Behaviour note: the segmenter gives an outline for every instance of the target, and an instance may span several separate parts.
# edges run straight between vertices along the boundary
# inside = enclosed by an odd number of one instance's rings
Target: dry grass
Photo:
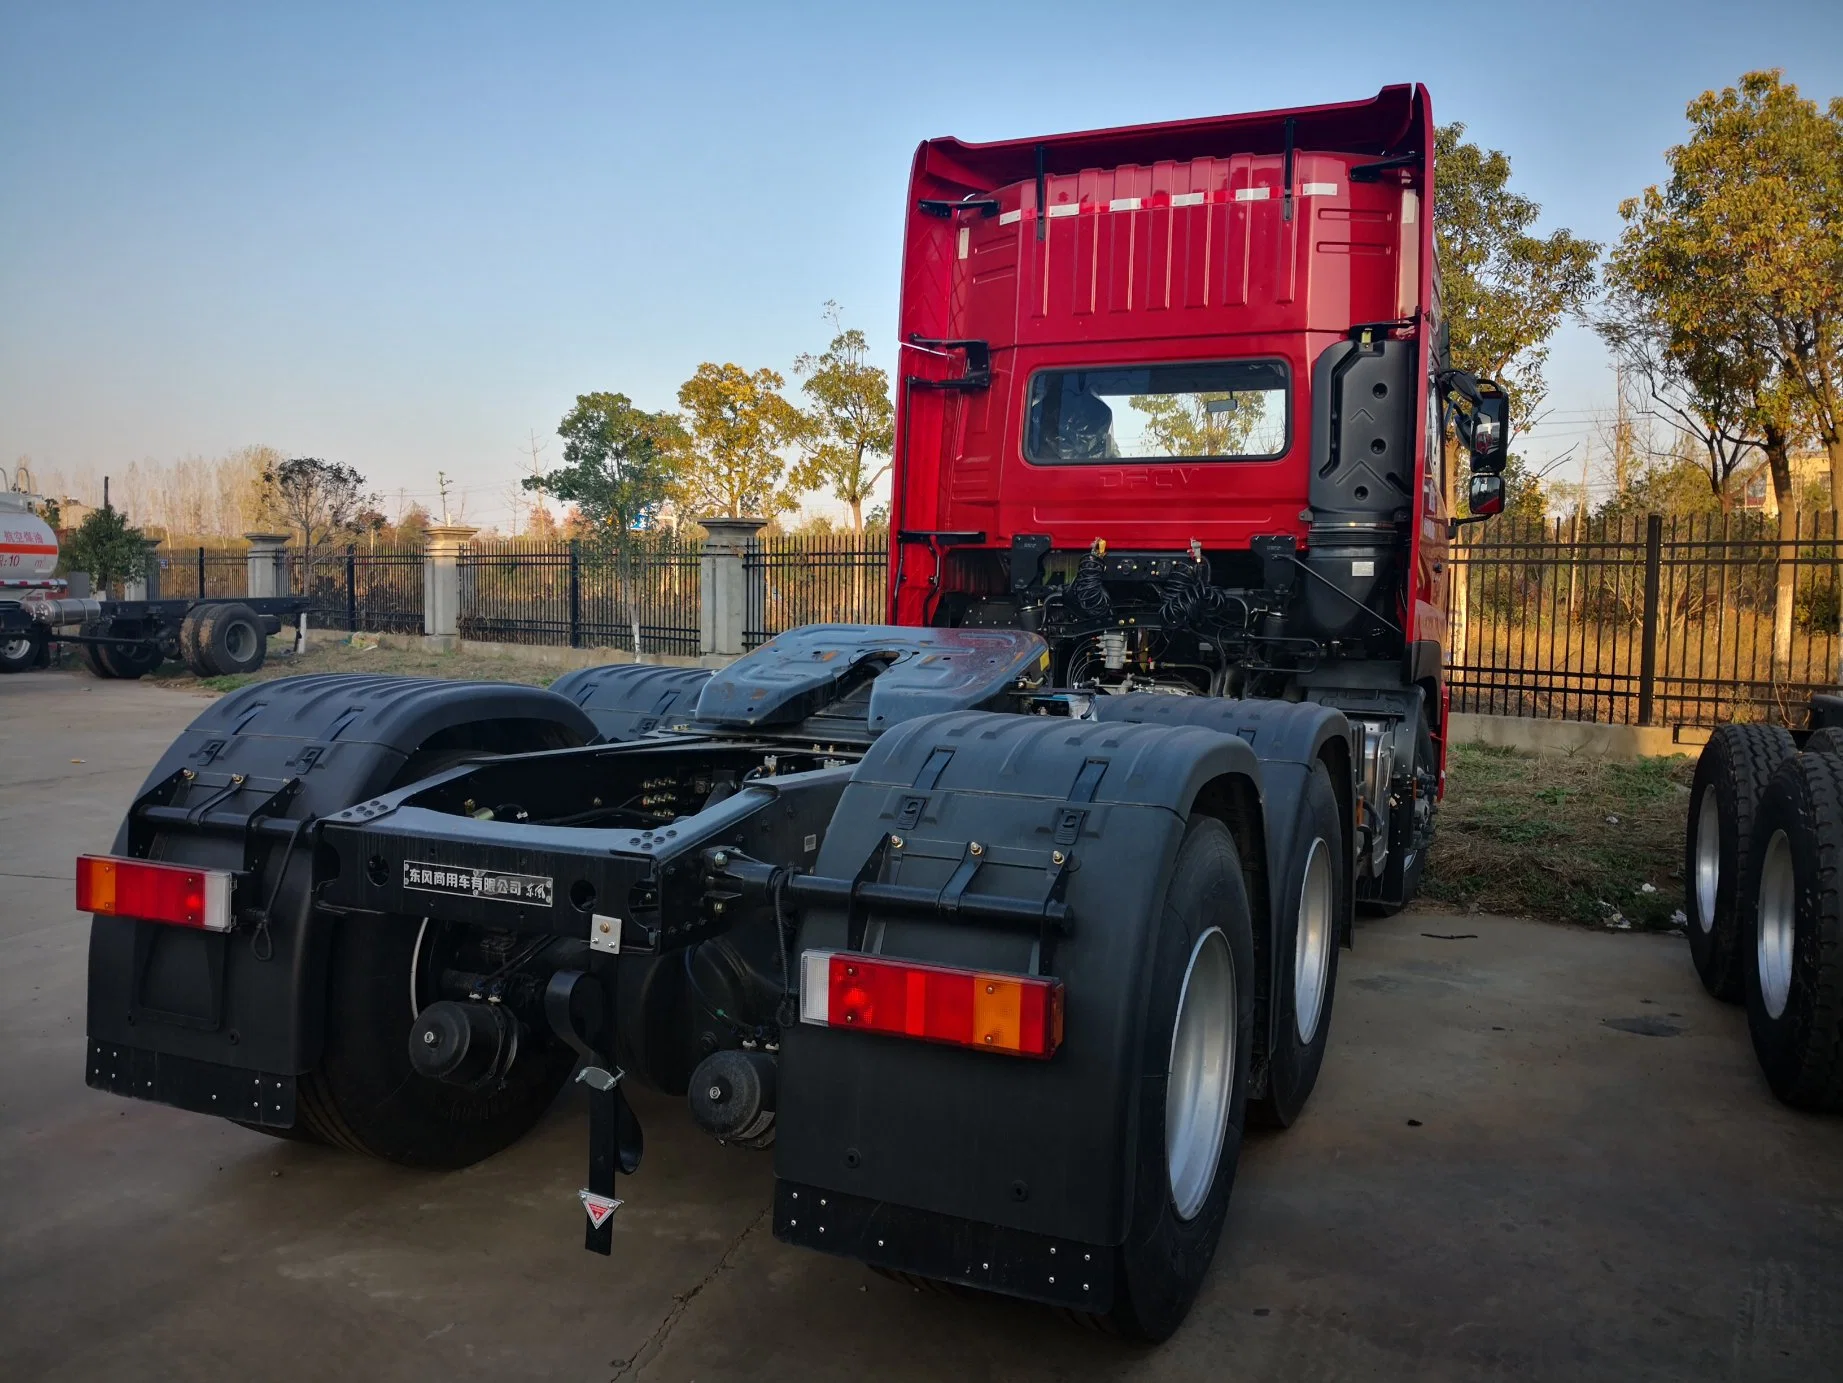
[[[1581,924],[1665,930],[1683,904],[1682,851],[1693,759],[1681,756],[1622,762],[1578,756],[1541,755],[1484,746],[1455,746],[1448,765],[1448,781],[1425,886],[1428,898],[1483,911],[1523,915]]]
[[[514,658],[463,651],[445,652],[377,646],[369,648],[347,642],[343,636],[312,636],[307,653],[298,657],[280,654],[289,645],[286,638],[271,639],[269,659],[255,674],[197,679],[179,662],[166,663],[147,679],[149,683],[216,694],[232,691],[254,682],[309,673],[356,673],[512,682],[546,687],[566,669]]]

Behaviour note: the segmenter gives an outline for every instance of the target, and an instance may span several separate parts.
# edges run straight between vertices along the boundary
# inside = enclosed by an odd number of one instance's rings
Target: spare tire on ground
[[[208,606],[199,619],[196,635],[199,662],[210,667],[213,675],[227,676],[251,673],[259,669],[265,661],[267,637],[261,618],[249,607],[238,601]]]

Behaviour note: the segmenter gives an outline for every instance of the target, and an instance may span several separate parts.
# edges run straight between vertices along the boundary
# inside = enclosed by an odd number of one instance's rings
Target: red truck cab
[[[1394,883],[1374,885],[1385,903],[1411,893],[1443,761],[1447,510],[1442,418],[1455,386],[1446,369],[1432,220],[1434,126],[1426,88],[1402,85],[1366,101],[978,144],[943,137],[920,145],[913,167],[905,233],[890,599],[897,624],[1025,626],[1045,635],[1055,655],[1049,682],[1072,693],[1136,691],[1320,700],[1342,707],[1369,732],[1370,828],[1383,832],[1391,804],[1418,803],[1427,823],[1397,840]],[[1502,391],[1458,376],[1460,429],[1483,415],[1480,467],[1502,466]]]

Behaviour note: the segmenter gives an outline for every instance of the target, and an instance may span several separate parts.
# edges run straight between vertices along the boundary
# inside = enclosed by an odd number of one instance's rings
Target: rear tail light
[[[76,860],[76,907],[80,911],[217,931],[228,931],[232,928],[231,896],[233,876],[230,872],[127,859],[85,855]]]
[[[854,953],[807,951],[802,958],[802,1021],[819,1025],[860,1030],[1029,1057],[1048,1058],[1057,1050],[1063,1035],[1063,990],[1060,981],[1037,977],[989,973]]]

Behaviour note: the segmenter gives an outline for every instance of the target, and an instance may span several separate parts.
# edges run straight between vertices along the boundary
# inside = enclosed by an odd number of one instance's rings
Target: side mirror
[[[1506,467],[1508,453],[1508,394],[1499,384],[1456,370],[1442,373],[1440,382],[1453,412],[1454,427],[1468,454],[1470,471],[1476,475],[1500,475]]]
[[[1503,512],[1506,502],[1506,484],[1502,474],[1474,474],[1469,478],[1467,496],[1468,516],[1461,518],[1453,518],[1448,520],[1448,538],[1453,538],[1461,526],[1484,521]]]
[[[1477,519],[1483,519],[1495,516],[1503,512],[1506,502],[1506,483],[1502,474],[1474,474],[1469,478],[1467,502],[1470,516]]]

